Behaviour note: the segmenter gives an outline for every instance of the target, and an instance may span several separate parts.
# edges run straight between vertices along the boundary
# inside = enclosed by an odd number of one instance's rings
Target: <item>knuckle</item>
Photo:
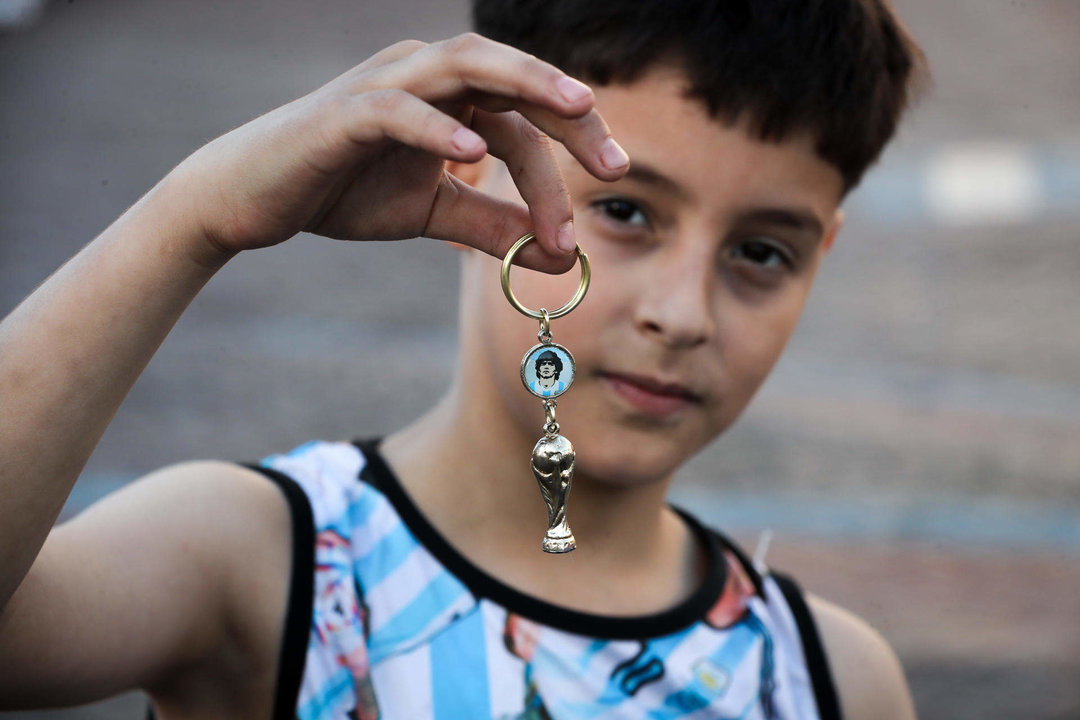
[[[296,102],[296,106],[298,110],[297,117],[309,126],[323,130],[340,123],[341,118],[347,115],[346,99],[338,92],[316,92]]]
[[[499,243],[507,238],[515,235],[516,231],[520,229],[520,220],[512,214],[508,213],[501,213],[489,232],[485,238],[486,244],[486,251],[493,255],[498,254]]]
[[[418,51],[428,46],[428,44],[422,41],[414,39],[406,39],[393,44],[389,49],[393,51],[395,55],[400,54],[405,54]]]
[[[347,103],[347,97],[338,92],[328,92],[324,93],[319,93],[309,96],[309,106],[315,115],[323,117],[328,117],[339,116],[346,111]]]
[[[559,71],[533,55],[523,54],[523,56],[517,59],[515,63],[517,72],[527,77],[532,76],[536,76],[546,80],[550,79],[554,80],[563,74]]]
[[[435,134],[441,128],[444,117],[436,112],[427,112],[420,120],[417,128],[420,135],[425,136]]]
[[[560,175],[556,181],[555,192],[562,200],[563,206],[563,218],[569,220],[573,220],[573,209],[569,191],[564,178]]]
[[[310,122],[306,134],[313,139],[316,149],[328,157],[348,139],[350,130],[349,118],[350,116],[348,99],[338,94],[332,94],[312,99],[307,111]]]
[[[450,38],[443,42],[443,48],[447,53],[454,54],[465,53],[473,51],[481,46],[486,41],[482,36],[474,32],[466,32]]]
[[[518,133],[522,140],[530,145],[536,146],[547,147],[550,145],[550,138],[541,130],[535,125],[520,115],[515,119],[515,125]]]
[[[392,113],[399,109],[404,101],[406,93],[400,89],[392,88],[372,91],[365,94],[365,98],[370,107],[376,114],[387,115]]]
[[[402,40],[381,50],[345,74],[350,77],[355,78],[409,56],[423,48],[426,44],[418,40]]]

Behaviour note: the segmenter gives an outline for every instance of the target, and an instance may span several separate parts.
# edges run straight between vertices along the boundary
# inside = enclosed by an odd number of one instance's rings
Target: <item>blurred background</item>
[[[771,529],[770,565],[792,572],[809,588],[855,610],[887,636],[904,662],[922,718],[1080,718],[1080,202],[1080,4],[1071,0],[894,0],[928,55],[936,81],[878,167],[848,201],[849,221],[825,265],[800,328],[771,379],[736,427],[689,464],[674,497],[754,548],[762,530]],[[163,0],[0,0],[0,309],[5,313],[188,153],[219,134],[310,90],[399,38],[434,40],[468,29],[464,0],[167,2]],[[441,361],[455,346],[456,254],[432,241],[359,247],[303,237],[230,263],[197,299],[130,395],[83,474],[66,511],[68,515],[146,471],[193,456],[251,460],[310,439],[385,434],[407,423],[435,400],[451,372]],[[130,695],[86,708],[1,715],[14,718],[140,718],[145,701]]]

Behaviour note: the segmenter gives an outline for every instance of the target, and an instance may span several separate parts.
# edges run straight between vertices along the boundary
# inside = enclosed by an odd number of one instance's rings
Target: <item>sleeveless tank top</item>
[[[275,701],[274,720],[433,720],[462,719],[533,720],[626,719],[835,720],[840,717],[836,695],[818,635],[799,589],[787,576],[758,572],[734,543],[676,508],[708,552],[707,575],[692,596],[668,611],[641,617],[610,617],[569,610],[519,592],[476,567],[450,545],[420,513],[377,450],[377,441],[351,443],[312,442],[252,466],[278,484],[289,503],[293,525],[291,585]]]

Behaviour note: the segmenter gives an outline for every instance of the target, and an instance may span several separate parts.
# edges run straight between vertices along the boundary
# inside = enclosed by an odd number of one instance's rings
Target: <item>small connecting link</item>
[[[557,402],[552,399],[542,401],[545,411],[545,416],[544,433],[551,435],[558,434],[559,430],[559,425],[556,420],[556,412]]]
[[[540,309],[541,316],[540,321],[540,328],[537,334],[537,337],[540,342],[545,344],[550,342],[552,337],[550,325],[550,319],[548,311],[544,308]]]

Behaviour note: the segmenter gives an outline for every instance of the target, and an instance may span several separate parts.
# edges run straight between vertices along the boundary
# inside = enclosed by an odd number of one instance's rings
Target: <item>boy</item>
[[[555,0],[544,3],[477,3],[478,36],[393,45],[324,87],[218,139],[189,157],[0,324],[0,698],[10,707],[81,702],[137,686],[148,690],[159,718],[795,717],[906,718],[914,715],[897,661],[878,636],[843,610],[812,598],[807,609],[791,582],[755,571],[727,541],[663,502],[676,467],[732,423],[759,387],[793,330],[818,266],[842,223],[838,205],[890,136],[905,99],[916,50],[879,0],[754,3],[605,3]],[[313,443],[251,469],[214,461],[184,464],[154,473],[49,533],[72,483],[119,403],[187,303],[223,264],[242,251],[273,245],[304,229],[340,239],[387,240],[423,235],[462,243],[499,257],[530,228],[540,239],[518,254],[522,265],[552,273],[571,269],[577,240],[589,251],[595,277],[586,302],[552,328],[577,361],[574,386],[559,407],[559,420],[578,452],[570,510],[579,549],[557,558],[538,551],[546,519],[526,463],[542,422],[535,399],[520,385],[519,364],[537,329],[508,306],[496,282],[497,260],[472,251],[463,260],[459,381],[427,415],[381,442]],[[517,272],[514,289],[527,305],[551,307],[569,297],[577,278]]]

